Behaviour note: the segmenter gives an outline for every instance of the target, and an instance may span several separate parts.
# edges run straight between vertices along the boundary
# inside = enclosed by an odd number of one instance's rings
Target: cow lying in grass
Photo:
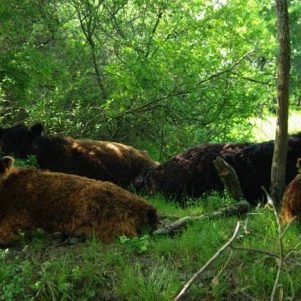
[[[105,141],[83,140],[77,140],[72,138],[52,135],[47,135],[43,133],[43,126],[40,124],[36,124],[29,128],[22,125],[4,129],[0,127],[0,147],[3,155],[11,155],[17,158],[23,159],[30,155],[36,155],[39,168],[60,172],[74,174],[100,180],[109,181],[125,188],[131,184],[144,170],[157,166],[158,164],[150,159],[147,152],[138,150],[130,146],[118,143]]]
[[[213,190],[222,191],[224,188],[219,178],[213,162],[217,156],[221,157],[227,162],[233,166],[237,173],[244,196],[251,204],[255,204],[263,198],[263,192],[261,186],[268,188],[270,187],[271,167],[274,141],[259,143],[218,144],[205,144],[194,147],[176,155],[158,167],[148,170],[141,176],[136,179],[136,188],[143,188],[150,193],[156,192],[160,192],[169,197],[173,197],[180,202],[184,202],[186,196],[191,196],[198,197],[205,193]],[[295,177],[296,173],[295,162],[301,155],[301,133],[289,137],[287,162],[286,171],[286,179],[287,183]]]
[[[301,166],[301,158],[299,158],[297,162],[297,166],[299,174],[288,184],[286,188],[283,196],[281,212],[281,220],[285,223],[289,223],[293,218],[297,218],[297,219],[300,223],[301,219]]]
[[[12,157],[5,157],[0,160],[0,245],[6,245],[15,241],[18,231],[31,231],[37,227],[50,232],[65,232],[73,236],[79,236],[94,237],[108,243],[121,235],[132,237],[137,235],[142,229],[155,229],[157,222],[157,216],[155,208],[143,199],[109,182],[104,182],[69,174],[48,172],[36,169],[14,168]]]

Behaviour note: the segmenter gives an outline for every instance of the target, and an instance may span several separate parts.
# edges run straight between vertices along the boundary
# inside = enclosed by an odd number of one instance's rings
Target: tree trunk
[[[271,174],[271,197],[276,203],[280,201],[285,187],[286,162],[287,158],[288,138],[288,118],[289,96],[289,82],[290,60],[290,42],[289,33],[288,10],[288,0],[276,0],[277,26],[279,48],[278,57],[277,95],[277,117],[276,132],[272,165]]]

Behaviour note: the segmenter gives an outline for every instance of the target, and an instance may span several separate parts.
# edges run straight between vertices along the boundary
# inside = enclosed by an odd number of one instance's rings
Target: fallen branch
[[[222,254],[226,249],[230,246],[237,236],[239,232],[240,226],[240,222],[238,221],[233,234],[232,236],[219,250],[202,266],[200,270],[195,273],[192,278],[188,281],[180,292],[176,297],[173,301],[177,301],[181,299],[193,283],[200,275],[202,273]]]
[[[288,257],[299,245],[299,243],[293,248],[285,255],[284,248],[284,238],[287,231],[291,223],[284,228],[282,228],[279,216],[277,213],[276,208],[273,201],[264,188],[267,195],[268,202],[267,203],[267,207],[272,210],[275,216],[277,227],[278,225],[278,237],[279,253],[277,254],[264,250],[253,248],[235,247],[233,243],[237,237],[240,229],[240,222],[238,222],[231,238],[209,259],[191,278],[183,287],[179,294],[178,294],[173,301],[178,301],[183,298],[186,293],[197,278],[228,248],[231,249],[231,253],[228,258],[226,262],[217,275],[213,280],[217,279],[224,271],[230,260],[234,251],[245,251],[259,254],[268,256],[276,259],[277,263],[277,271],[272,291],[270,296],[270,300],[272,301],[276,300],[276,295],[279,288],[279,284],[281,272],[285,271],[289,280],[291,291],[291,299],[295,298],[295,292],[293,280],[289,273],[289,266]],[[202,216],[196,217],[198,220],[202,217],[209,217],[207,214]],[[241,203],[250,205],[246,202],[240,202],[237,204]],[[247,297],[251,300],[256,300],[249,296]],[[283,292],[278,293],[281,295]],[[187,217],[185,219],[187,222]],[[225,210],[226,208],[221,209]],[[214,214],[216,215],[216,211]]]
[[[154,235],[162,235],[171,234],[179,230],[184,227],[189,223],[206,219],[224,216],[232,216],[241,215],[247,213],[250,209],[251,208],[250,204],[246,201],[241,201],[236,204],[231,205],[220,209],[220,210],[213,212],[214,213],[203,214],[199,216],[187,216],[180,219],[161,228],[160,228],[153,232]]]
[[[267,251],[259,249],[251,248],[238,247],[234,246],[230,246],[231,249],[234,250],[241,251],[245,251],[249,252],[258,253],[269,256],[269,257],[273,257],[278,259],[280,257],[277,254]]]
[[[228,163],[225,160],[218,156],[213,162],[214,165],[222,182],[224,185],[226,190],[230,197],[236,200],[241,200],[243,197],[242,189],[241,188],[237,174],[234,168]]]

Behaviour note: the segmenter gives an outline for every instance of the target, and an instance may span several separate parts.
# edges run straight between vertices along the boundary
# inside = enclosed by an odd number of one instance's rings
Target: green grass
[[[93,240],[73,245],[57,246],[46,238],[35,236],[29,243],[24,241],[21,246],[0,251],[0,300],[132,300],[159,301],[172,300],[189,278],[231,237],[238,218],[228,217],[201,221],[191,224],[182,232],[173,236],[153,237],[144,236],[140,239],[119,241],[109,245]],[[191,287],[185,300],[246,300],[247,295],[259,300],[269,300],[277,270],[277,264],[275,258],[248,250],[234,250],[230,259],[226,265],[231,250],[227,250]],[[267,209],[259,208],[248,215],[247,232],[242,229],[234,246],[248,249],[253,248],[264,250],[272,253],[279,254],[277,227],[273,213]],[[150,199],[159,211],[172,219],[190,214],[194,215],[213,211],[232,202],[216,194],[214,194],[190,204],[187,208],[182,208],[160,196],[156,196]],[[296,300],[301,299],[300,269],[298,265],[301,254],[301,248],[299,245],[287,261],[289,274],[283,269],[280,279],[281,286],[277,293],[277,297],[282,292],[286,301],[294,294]],[[292,224],[285,236],[285,250],[292,248],[300,242],[300,230],[297,224]]]

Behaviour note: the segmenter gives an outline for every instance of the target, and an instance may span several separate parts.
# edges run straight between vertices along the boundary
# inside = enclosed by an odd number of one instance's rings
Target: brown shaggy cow
[[[71,235],[83,235],[89,237],[93,236],[105,242],[109,242],[120,235],[135,236],[144,228],[155,229],[157,222],[157,216],[155,208],[143,199],[109,182],[104,182],[78,176],[61,173],[54,173],[35,169],[13,168],[13,157],[3,157],[0,161],[0,245],[6,245],[12,243],[16,238],[17,230],[30,231],[37,227],[52,232],[56,231],[65,232]]]
[[[87,140],[77,140],[72,138],[52,135],[47,135],[43,133],[44,130],[42,125],[38,123],[29,128],[22,125],[4,129],[0,127],[0,147],[3,155],[11,155],[17,158],[23,159],[30,155],[36,155],[38,164],[40,168],[58,172],[62,172],[84,176],[98,180],[109,181],[125,188],[131,184],[144,170],[156,167],[158,163],[150,159],[146,151],[141,151],[129,146],[115,142]]]
[[[301,167],[301,159],[300,157],[297,161],[297,166],[299,174],[288,184],[286,188],[283,196],[281,212],[281,220],[286,223],[290,222],[295,216],[300,222],[301,220],[301,173],[300,175]]]

